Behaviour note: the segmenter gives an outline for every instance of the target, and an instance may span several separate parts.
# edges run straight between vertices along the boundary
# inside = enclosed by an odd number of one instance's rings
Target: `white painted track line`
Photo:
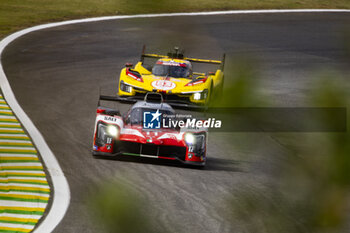
[[[3,69],[1,62],[0,63],[0,86],[6,101],[28,132],[41,155],[51,177],[53,185],[53,201],[51,209],[45,219],[34,232],[39,233],[47,233],[52,231],[58,224],[64,216],[69,204],[70,198],[70,192],[68,183],[54,155],[46,143],[42,135],[19,105],[10,86]],[[111,16],[91,18],[66,21],[62,22],[45,24],[25,29],[12,34],[5,38],[0,43],[0,58],[6,46],[16,39],[28,33],[35,31],[64,25],[109,20],[139,18],[162,17],[189,16],[212,15],[246,14],[300,13],[350,13],[350,10],[340,9],[301,9],[299,10],[255,10],[221,11],[207,12],[185,13],[159,14],[125,15],[127,16]],[[12,118],[14,117],[6,116],[6,118]]]

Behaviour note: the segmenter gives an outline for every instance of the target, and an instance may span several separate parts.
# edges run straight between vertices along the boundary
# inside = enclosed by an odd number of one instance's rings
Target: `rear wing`
[[[202,59],[192,58],[184,57],[183,53],[181,52],[179,52],[179,48],[177,47],[174,48],[175,52],[170,52],[166,55],[152,54],[146,54],[145,52],[146,48],[145,44],[143,47],[140,61],[143,63],[144,62],[144,58],[153,58],[157,59],[166,58],[171,58],[182,59],[197,63],[202,63],[211,64],[220,65],[221,72],[222,71],[224,71],[225,59],[226,56],[224,52],[223,57],[221,61],[220,60]]]
[[[171,101],[169,101],[163,100],[163,97],[155,98],[154,94],[155,95],[161,95],[158,93],[153,93],[149,93],[148,92],[144,98],[132,96],[128,97],[113,96],[101,95],[100,93],[99,97],[98,106],[101,106],[100,103],[101,100],[106,101],[115,101],[123,103],[135,103],[139,101],[153,102],[157,102],[160,101],[166,103],[175,108],[192,110],[203,111],[208,109],[208,106],[204,106],[192,104],[187,102]]]

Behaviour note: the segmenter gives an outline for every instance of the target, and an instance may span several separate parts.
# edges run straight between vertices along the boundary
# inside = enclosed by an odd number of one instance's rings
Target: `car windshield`
[[[163,116],[165,116],[174,115],[175,113],[171,111],[167,110],[160,109],[142,108],[135,108],[129,113],[127,121],[132,125],[143,125],[144,118],[151,118],[152,121],[153,117],[158,115],[154,115],[157,111],[161,114],[159,117],[159,118],[153,120],[158,121],[158,119],[161,123]]]
[[[189,77],[190,73],[190,69],[186,66],[179,66],[169,65],[157,64],[153,67],[152,72],[153,74],[157,76],[168,76],[176,78],[185,78]]]

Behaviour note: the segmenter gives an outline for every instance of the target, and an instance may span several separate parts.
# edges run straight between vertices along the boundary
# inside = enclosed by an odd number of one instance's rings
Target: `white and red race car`
[[[139,101],[132,106],[126,114],[122,116],[119,111],[114,109],[98,106],[94,132],[93,147],[93,156],[108,156],[127,155],[180,161],[186,164],[204,166],[206,161],[206,153],[208,133],[207,129],[203,128],[192,128],[175,126],[171,124],[166,125],[170,120],[175,122],[176,116],[175,112],[171,106],[163,102],[162,96],[155,93],[150,93],[145,96],[144,101]],[[100,100],[118,100],[113,97],[105,96],[100,96]]]

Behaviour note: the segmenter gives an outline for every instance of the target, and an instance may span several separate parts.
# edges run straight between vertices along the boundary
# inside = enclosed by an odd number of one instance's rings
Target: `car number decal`
[[[170,81],[166,80],[155,80],[157,81],[153,81],[151,84],[153,87],[161,90],[170,90],[175,88],[176,86],[176,84]]]

